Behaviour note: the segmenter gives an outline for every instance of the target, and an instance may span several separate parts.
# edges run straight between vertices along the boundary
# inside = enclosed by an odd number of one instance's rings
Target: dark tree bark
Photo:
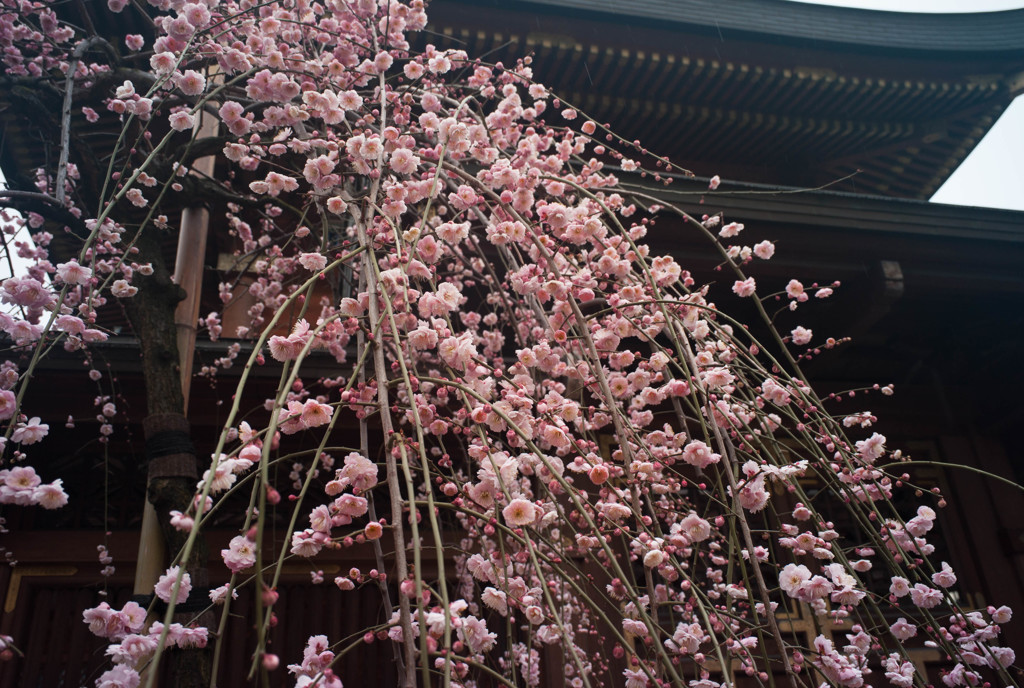
[[[36,191],[33,169],[40,167],[54,171],[64,160],[77,164],[80,174],[73,193],[85,208],[101,198],[105,179],[107,156],[114,154],[115,128],[82,127],[79,111],[84,104],[105,113],[104,101],[123,80],[130,77],[136,84],[152,84],[153,74],[124,67],[105,40],[93,36],[74,59],[91,59],[102,54],[112,69],[66,99],[58,81],[0,75],[0,94],[4,94],[0,122],[40,145],[32,146],[19,145],[16,136],[0,142],[0,156],[13,191],[3,191],[4,203],[40,213],[58,226],[67,225],[76,239],[89,236],[81,218],[69,212],[57,198]],[[153,275],[135,274],[131,283],[139,289],[134,296],[121,301],[140,347],[143,380],[147,402],[147,417],[144,422],[148,463],[147,499],[155,508],[169,556],[173,561],[188,537],[170,525],[170,511],[186,512],[192,503],[198,471],[184,408],[174,310],[185,294],[172,280],[161,250],[160,231],[150,225],[132,238],[139,253],[132,260],[153,265]],[[169,653],[166,672],[172,679],[171,685],[187,688],[206,688],[210,683],[211,654],[203,650],[175,650]],[[188,560],[183,563],[200,598],[208,587],[206,540],[199,537]],[[211,612],[197,619],[194,610],[175,614],[175,622],[214,626]],[[225,196],[213,183],[203,184],[187,179],[187,196],[193,202],[202,190]],[[162,179],[173,175],[172,158],[162,157],[154,161],[149,172]],[[141,219],[126,203],[113,217],[130,227]],[[190,158],[216,150],[223,144],[213,138],[192,147]],[[55,243],[77,253],[72,237],[54,231]],[[57,168],[55,178],[63,179],[63,171]]]
[[[190,439],[189,424],[184,415],[174,310],[185,293],[172,281],[160,250],[158,237],[151,227],[137,237],[138,261],[151,263],[154,270],[151,276],[136,275],[132,282],[140,291],[124,302],[133,330],[140,343],[148,416],[144,424],[149,462],[148,498],[156,510],[169,555],[173,559],[184,545],[188,535],[170,526],[170,511],[186,512],[192,503],[198,473],[195,452]],[[206,688],[210,683],[211,653],[206,650],[174,650],[168,656],[168,670],[176,686],[183,688]],[[193,589],[207,589],[209,582],[206,561],[208,553],[204,538],[199,537],[184,565],[191,577]],[[208,627],[213,626],[213,614],[207,611],[200,619],[193,610],[175,614],[175,622],[186,624],[195,621]]]

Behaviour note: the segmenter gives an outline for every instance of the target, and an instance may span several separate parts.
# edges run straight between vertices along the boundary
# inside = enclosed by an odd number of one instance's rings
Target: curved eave
[[[454,0],[437,0],[430,30],[419,39],[510,64],[530,54],[535,77],[561,98],[600,122],[607,122],[627,140],[639,139],[643,144],[700,174],[728,174],[734,178],[813,187],[856,173],[858,181],[845,188],[890,196],[928,198],[958,166],[1013,99],[1013,80],[994,69],[1024,70],[1024,55],[1018,62],[998,61],[867,59],[851,51],[833,53],[828,63],[803,50],[769,51],[755,41],[703,41],[667,28],[614,30],[590,17],[568,25],[522,11],[525,3],[512,3],[500,10],[464,9]],[[954,62],[961,71],[970,63],[966,74],[947,69]]]
[[[769,42],[784,40],[825,42],[840,45],[877,48],[886,51],[918,51],[924,53],[1003,53],[1024,51],[1024,9],[966,14],[932,14],[882,11],[814,5],[784,0],[731,0],[724,2],[700,0],[527,0],[474,0],[474,4],[498,6],[519,11],[553,12],[603,18],[613,21],[626,21],[688,31],[701,31],[725,37],[733,32],[759,36]]]
[[[1024,280],[1008,254],[1024,250],[1024,211],[955,205],[825,189],[810,189],[748,183],[724,178],[716,191],[709,191],[707,178],[687,178],[674,175],[672,183],[667,187],[633,173],[611,168],[626,187],[645,191],[696,214],[725,212],[728,217],[752,223],[775,223],[788,227],[815,228],[819,231],[848,230],[889,240],[902,237],[921,245],[944,241],[969,243],[974,249],[987,257],[977,265],[1006,258],[1007,270],[1015,274],[1018,292],[1024,292]],[[829,237],[806,234],[807,242],[829,242]],[[985,267],[977,267],[979,277],[989,270]]]

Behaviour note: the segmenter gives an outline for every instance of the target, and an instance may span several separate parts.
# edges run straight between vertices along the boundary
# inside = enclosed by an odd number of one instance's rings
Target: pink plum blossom
[[[154,589],[155,595],[165,602],[170,602],[174,586],[180,574],[181,578],[181,582],[175,600],[177,604],[182,604],[187,599],[192,586],[191,581],[191,577],[189,573],[180,573],[180,566],[175,566],[170,568],[161,576]]]

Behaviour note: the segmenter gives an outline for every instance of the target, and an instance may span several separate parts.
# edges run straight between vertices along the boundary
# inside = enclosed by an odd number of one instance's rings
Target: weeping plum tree
[[[0,2],[5,92],[47,101],[59,155],[34,172],[35,188],[1,192],[9,235],[27,226],[36,244],[19,249],[29,264],[1,284],[8,360],[3,364],[0,416],[5,420],[0,503],[58,509],[68,501],[61,482],[42,484],[47,428],[25,404],[26,386],[46,353],[56,346],[86,353],[107,338],[103,315],[120,304],[139,340],[154,435],[179,442],[164,453],[188,458],[187,426],[168,418],[181,413],[173,314],[183,290],[170,280],[159,238],[199,199],[215,210],[210,226],[233,241],[236,264],[219,295],[226,307],[242,303],[247,321],[226,332],[222,313],[201,319],[210,338],[224,343],[225,356],[203,374],[234,365],[244,370],[230,390],[221,384],[229,414],[210,461],[153,479],[148,493],[170,547],[152,603],[67,611],[108,642],[112,662],[97,686],[154,686],[169,652],[183,658],[182,685],[214,685],[231,614],[247,614],[256,650],[246,666],[231,668],[254,683],[341,686],[335,671],[364,643],[386,643],[393,651],[401,686],[538,685],[543,675],[573,686],[910,685],[929,679],[916,671],[906,643],[914,637],[942,650],[946,685],[1011,684],[1014,650],[1001,645],[999,625],[1011,619],[1007,607],[964,608],[953,571],[928,541],[941,498],[917,491],[899,452],[870,428],[870,412],[836,414],[801,373],[800,359],[835,343],[803,326],[781,333],[770,310],[780,298],[792,311],[832,289],[755,282],[756,264],[774,257],[769,239],[745,246],[734,218],[696,217],[658,199],[659,184],[684,171],[615,135],[534,82],[528,57],[513,65],[488,64],[458,50],[412,49],[410,39],[427,24],[421,0],[113,0],[91,9],[99,20],[121,11],[140,31],[111,41],[64,23],[59,4],[18,0]],[[315,580],[343,597],[365,585],[378,591],[386,613],[352,638],[310,637],[302,657],[278,655],[267,634],[279,618],[278,584],[285,561],[310,560]],[[703,237],[721,255],[715,286],[704,285],[671,255],[652,255],[644,237],[667,225]],[[197,611],[189,589],[206,581],[201,551],[211,515],[234,508],[238,532],[221,553],[228,581]],[[322,552],[371,542],[377,566],[325,581],[314,573]],[[843,622],[845,632],[807,642],[785,630],[777,614],[801,607],[818,626]],[[242,408],[251,370],[262,365],[280,372],[276,394],[257,409]],[[120,133],[108,150],[76,146],[72,121],[113,123]],[[275,539],[267,526],[267,510],[284,511],[290,537]],[[851,526],[841,531],[821,513],[822,494]],[[742,323],[714,303],[716,297],[745,305]],[[117,408],[104,408],[103,433],[116,432]],[[216,156],[213,175],[196,175],[197,159]],[[250,587],[253,609],[234,604],[235,591]],[[918,497],[916,512],[896,507],[898,494]],[[273,482],[278,467],[291,467],[287,488]]]

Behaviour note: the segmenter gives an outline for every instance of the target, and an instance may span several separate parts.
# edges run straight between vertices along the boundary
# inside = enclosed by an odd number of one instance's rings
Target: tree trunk
[[[149,463],[147,496],[157,513],[169,556],[173,559],[183,546],[188,535],[170,526],[170,511],[186,512],[191,504],[198,475],[195,452],[190,439],[189,423],[184,415],[174,312],[184,293],[172,280],[162,257],[157,236],[150,230],[139,235],[136,245],[139,249],[138,261],[152,263],[154,274],[147,276],[135,275],[132,283],[140,289],[137,294],[124,302],[131,325],[140,343],[148,416],[145,422],[146,450]],[[201,599],[209,585],[208,572],[205,565],[208,553],[204,538],[199,537],[189,559],[184,565],[191,577],[193,592],[181,613],[175,614],[175,621],[187,625],[193,622],[209,627],[213,622],[213,613],[207,612],[200,617],[190,608],[207,606]],[[206,650],[173,650],[168,657],[168,670],[176,686],[183,688],[205,688],[210,685],[211,654]]]

